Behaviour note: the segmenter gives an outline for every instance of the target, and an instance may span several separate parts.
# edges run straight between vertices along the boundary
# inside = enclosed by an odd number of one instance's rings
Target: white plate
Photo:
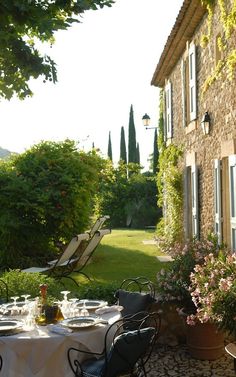
[[[20,328],[21,326],[22,328],[22,322],[15,320],[11,320],[5,319],[7,320],[0,320],[0,334],[1,332],[3,333],[10,332]]]
[[[109,304],[105,301],[93,300],[81,300],[77,303],[77,307],[81,309],[82,309],[84,305],[86,309],[94,310],[100,308],[104,306],[106,306]]]
[[[79,317],[76,317],[67,319],[60,322],[61,325],[69,328],[73,330],[75,330],[92,327],[93,326],[97,324],[98,322],[97,318],[89,316],[83,316]]]

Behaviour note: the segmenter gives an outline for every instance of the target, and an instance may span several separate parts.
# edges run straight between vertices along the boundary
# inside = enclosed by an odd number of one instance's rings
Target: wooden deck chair
[[[105,216],[98,218],[92,227],[90,231],[88,231],[89,235],[91,236],[89,237],[93,237],[93,235],[94,235],[96,231],[100,230],[105,221],[109,219],[110,217],[109,215],[105,215]]]
[[[72,280],[77,284],[75,280],[71,277],[69,275],[71,271],[71,266],[70,262],[74,255],[80,244],[83,240],[88,240],[89,238],[89,234],[87,233],[83,233],[73,237],[65,249],[61,254],[59,258],[52,261],[48,262],[48,266],[44,267],[32,267],[21,270],[24,272],[31,273],[44,273],[48,274],[53,277],[60,279],[64,277],[66,277]]]
[[[77,258],[71,259],[70,264],[74,265],[73,266],[73,269],[71,271],[82,274],[83,275],[89,280],[91,280],[88,275],[84,272],[82,271],[85,267],[90,259],[104,236],[111,233],[111,229],[102,229],[96,231],[93,236],[84,250]]]

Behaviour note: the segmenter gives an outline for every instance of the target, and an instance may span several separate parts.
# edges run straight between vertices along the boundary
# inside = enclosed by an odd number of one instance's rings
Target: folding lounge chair
[[[107,220],[111,217],[109,215],[105,215],[105,216],[98,218],[94,224],[89,232],[88,232],[90,236],[90,238],[94,235],[96,231],[100,230],[100,229],[106,220]]]
[[[72,238],[72,239],[67,246],[58,259],[56,259],[53,261],[48,262],[48,266],[44,267],[32,267],[21,270],[24,272],[31,273],[46,273],[53,277],[60,279],[64,277],[66,277],[72,280],[77,284],[75,280],[69,276],[68,276],[71,271],[70,270],[70,261],[83,240],[87,240],[89,239],[89,235],[88,233],[84,233],[76,236]]]
[[[100,242],[104,235],[110,234],[111,233],[111,229],[102,229],[96,231],[84,250],[77,258],[71,259],[69,263],[73,266],[70,272],[74,272],[79,273],[85,276],[89,280],[90,280],[89,276],[85,273],[82,271],[85,267],[95,251]]]

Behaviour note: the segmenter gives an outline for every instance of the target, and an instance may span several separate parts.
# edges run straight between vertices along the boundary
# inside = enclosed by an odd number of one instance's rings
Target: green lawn
[[[152,240],[155,234],[153,231],[135,230],[128,230],[112,230],[111,235],[105,235],[95,252],[91,261],[84,270],[92,279],[99,283],[111,283],[116,282],[119,284],[124,278],[139,276],[146,276],[155,283],[156,278],[156,272],[163,266],[156,257],[162,253],[158,251],[157,245],[143,244],[143,240]],[[81,284],[86,284],[88,280],[79,275],[73,274],[73,276]]]

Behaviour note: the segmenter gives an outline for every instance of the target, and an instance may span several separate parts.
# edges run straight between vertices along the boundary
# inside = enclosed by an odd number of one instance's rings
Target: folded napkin
[[[47,326],[50,332],[56,333],[62,335],[66,335],[72,332],[72,331],[70,328],[66,328],[59,325],[58,325],[51,324]]]
[[[100,315],[103,314],[115,311],[121,311],[123,310],[123,306],[115,305],[111,305],[113,306],[105,306],[101,308],[96,309],[95,312],[95,313]]]

